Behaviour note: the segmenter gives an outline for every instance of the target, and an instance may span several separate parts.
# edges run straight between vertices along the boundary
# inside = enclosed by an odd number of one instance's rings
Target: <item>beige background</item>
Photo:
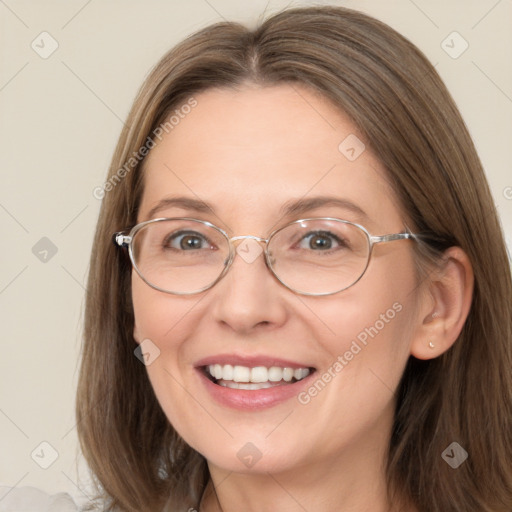
[[[86,492],[85,471],[76,472],[77,443],[73,408],[81,330],[84,287],[93,232],[100,204],[91,191],[103,182],[117,137],[138,87],[150,69],[167,49],[191,32],[223,18],[253,23],[266,10],[271,13],[288,5],[301,5],[313,2],[206,0],[184,2],[157,0],[87,0],[57,1],[0,0],[0,224],[1,228],[0,275],[0,305],[2,340],[2,355],[0,365],[0,485],[34,485],[50,492],[67,491],[78,498]],[[433,62],[455,98],[473,136],[482,159],[506,233],[509,248],[512,248],[512,0],[387,0],[329,2],[360,9],[388,23],[419,46]],[[442,49],[442,41],[456,30],[470,46],[459,58],[454,59]],[[42,47],[40,33],[46,30],[60,45],[46,60],[30,47],[33,40]],[[31,251],[42,237],[50,238],[58,252],[43,263]],[[41,463],[52,461],[49,447],[37,448],[43,440],[51,444],[59,456],[48,469],[42,469],[31,457]],[[454,39],[455,51],[464,41]]]

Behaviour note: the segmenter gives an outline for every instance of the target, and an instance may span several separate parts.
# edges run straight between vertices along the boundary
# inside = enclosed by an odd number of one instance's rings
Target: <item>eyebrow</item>
[[[369,220],[368,214],[358,205],[347,199],[330,196],[318,196],[309,198],[303,198],[296,200],[289,200],[280,208],[279,215],[285,217],[304,214],[312,210],[327,206],[333,206],[340,207],[355,214],[360,218],[365,220]],[[165,198],[159,201],[150,211],[147,218],[153,219],[157,213],[165,209],[175,207],[193,211],[200,213],[214,213],[215,211],[212,205],[204,201],[182,196]]]
[[[337,206],[349,211],[356,215],[362,219],[369,220],[368,214],[358,205],[347,199],[330,196],[317,196],[305,199],[291,200],[287,202],[281,207],[280,212],[283,216],[297,215],[301,215],[311,210],[327,206]]]
[[[171,197],[162,199],[149,211],[148,218],[152,220],[159,211],[169,208],[174,207],[195,211],[201,213],[214,212],[214,208],[204,201],[199,200],[183,196],[178,197]]]

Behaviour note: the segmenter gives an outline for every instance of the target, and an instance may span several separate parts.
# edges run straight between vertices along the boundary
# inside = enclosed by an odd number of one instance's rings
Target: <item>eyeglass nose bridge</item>
[[[229,238],[229,242],[234,242],[240,240],[251,239],[256,241],[259,242],[267,244],[268,243],[268,239],[263,238],[252,235],[240,235],[242,236],[237,236]]]
[[[256,242],[265,244],[263,251],[264,258],[268,267],[267,256],[267,250],[269,239],[264,238],[252,235],[242,235],[229,238],[228,239],[230,247],[230,254],[227,261],[225,262],[229,268],[233,262],[235,255],[238,251],[237,249],[241,242],[247,239],[252,240]],[[227,268],[224,270],[227,271]]]
[[[264,238],[252,235],[241,235],[229,238],[228,239],[230,249],[228,258],[224,261],[224,269],[221,275],[222,278],[227,272],[231,266],[234,260],[235,255],[238,251],[237,249],[241,242],[247,239],[252,240],[256,242],[265,244],[265,247],[263,249],[263,254],[265,262],[270,271],[273,273],[273,270],[269,266],[267,250],[269,239]]]

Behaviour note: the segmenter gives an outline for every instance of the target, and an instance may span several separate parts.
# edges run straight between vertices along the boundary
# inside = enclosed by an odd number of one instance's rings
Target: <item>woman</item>
[[[103,191],[104,197],[91,258],[85,321],[85,340],[77,403],[77,420],[81,445],[109,511],[199,510],[203,512],[240,510],[505,511],[512,510],[512,299],[511,275],[503,237],[482,168],[461,116],[433,67],[413,45],[384,24],[355,11],[332,7],[285,10],[253,30],[225,22],[200,31],[166,54],[143,84],[119,141]]]

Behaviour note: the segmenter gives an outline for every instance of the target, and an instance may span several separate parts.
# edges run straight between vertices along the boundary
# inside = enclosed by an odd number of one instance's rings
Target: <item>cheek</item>
[[[135,338],[137,342],[142,343],[153,355],[150,364],[146,365],[147,374],[161,408],[174,428],[180,432],[188,432],[200,413],[187,393],[184,383],[189,376],[190,369],[185,364],[186,359],[184,346],[188,335],[196,321],[191,313],[199,298],[179,297],[163,293],[153,289],[144,283],[137,274],[132,275],[132,295],[135,319]],[[194,447],[194,440],[185,436],[187,442]]]
[[[416,315],[414,299],[417,292],[417,283],[413,260],[408,251],[401,251],[393,257],[377,258],[371,261],[369,268],[361,280],[352,287],[338,295],[315,301],[310,298],[306,301],[308,307],[315,315],[323,346],[334,361],[341,355],[348,363],[346,369],[352,372],[364,372],[368,369],[378,368],[392,382],[397,383],[410,353],[410,344]]]
[[[398,279],[390,279],[388,274],[377,268],[358,283],[335,298],[319,301],[307,300],[307,307],[315,313],[311,321],[316,323],[317,340],[327,357],[316,382],[301,395],[299,401],[325,430],[343,431],[348,437],[357,436],[357,432],[371,429],[379,419],[394,414],[394,393],[398,386],[410,354],[411,327],[414,323],[415,308],[412,302],[415,279],[412,268],[402,266]],[[397,272],[401,265],[393,263],[388,267]],[[354,424],[347,424],[346,417],[352,417]]]
[[[187,317],[199,300],[197,297],[174,296],[169,294],[163,293],[148,286],[136,273],[132,273],[132,297],[135,321],[134,334],[136,341],[140,343],[144,339],[150,339],[162,350],[167,348],[168,343],[174,340],[180,339],[179,333],[186,330],[188,323]]]
[[[146,364],[146,370],[158,399],[166,413],[173,408],[172,402],[163,404],[171,396],[178,396],[181,392],[179,386],[186,374],[191,369],[187,365],[186,342],[198,320],[194,316],[194,307],[200,299],[191,297],[178,297],[155,290],[142,281],[139,276],[135,274],[132,278],[132,296],[135,320],[134,337],[137,342],[142,344],[142,351],[154,354],[151,359],[151,364]]]

